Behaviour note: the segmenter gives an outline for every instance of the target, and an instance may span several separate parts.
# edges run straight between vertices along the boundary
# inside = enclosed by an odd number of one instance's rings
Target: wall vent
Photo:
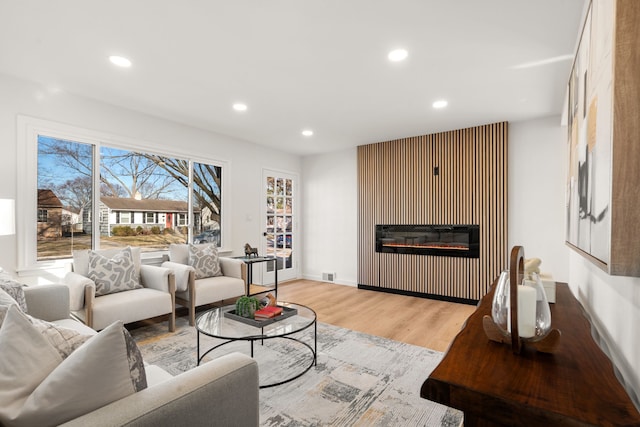
[[[325,281],[333,282],[335,279],[335,273],[328,273],[324,272],[323,274],[322,272],[322,280]]]

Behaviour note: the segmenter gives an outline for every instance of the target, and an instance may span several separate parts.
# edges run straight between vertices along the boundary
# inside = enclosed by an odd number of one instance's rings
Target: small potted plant
[[[243,296],[238,298],[235,305],[236,309],[236,314],[242,317],[250,318],[254,318],[254,312],[260,308],[260,302],[256,297]]]

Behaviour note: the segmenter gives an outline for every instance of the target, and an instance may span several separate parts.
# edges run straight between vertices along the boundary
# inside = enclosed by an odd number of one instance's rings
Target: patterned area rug
[[[462,413],[419,397],[420,386],[441,359],[442,353],[318,322],[317,343],[317,365],[292,382],[260,391],[260,412],[261,426],[435,426],[458,427],[462,420]],[[146,362],[158,365],[174,375],[196,367],[196,328],[189,327],[186,318],[179,317],[175,334],[167,333],[165,322],[135,329],[130,332],[138,343]],[[256,345],[254,355],[259,365],[261,384],[267,384],[290,378],[303,371],[312,361],[312,356],[305,346],[290,340],[276,339],[265,341],[264,346]],[[240,342],[228,345],[214,351],[210,357],[217,357],[231,351],[239,351],[249,355],[249,343]],[[201,336],[201,347],[208,348],[221,341]],[[299,337],[313,347],[312,330],[303,332]]]

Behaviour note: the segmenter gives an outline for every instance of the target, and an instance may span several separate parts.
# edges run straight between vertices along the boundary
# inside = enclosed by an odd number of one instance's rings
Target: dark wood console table
[[[554,354],[543,354],[524,346],[520,355],[513,354],[510,346],[489,341],[483,330],[482,319],[485,314],[490,315],[494,288],[482,298],[478,307],[452,343],[444,358],[421,387],[421,397],[463,410],[465,427],[482,426],[640,426],[640,414],[615,376],[611,362],[592,339],[590,323],[584,315],[581,305],[572,294],[567,284],[557,283],[556,303],[551,305],[552,327],[560,329],[562,334],[559,346]]]

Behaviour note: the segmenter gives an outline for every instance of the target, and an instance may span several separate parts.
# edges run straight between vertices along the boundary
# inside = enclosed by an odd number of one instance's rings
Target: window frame
[[[176,225],[177,226],[182,227],[187,225],[189,214],[187,213],[181,213],[177,212],[175,215],[176,221],[175,219]]]
[[[148,212],[144,212],[143,221],[146,224],[158,224],[157,219],[157,213],[155,212],[150,212],[146,211]],[[151,218],[150,216],[151,214]]]
[[[129,225],[133,224],[133,212],[127,211],[118,211],[118,220],[116,221],[118,225]],[[123,219],[123,216],[125,220],[126,218],[126,223]]]
[[[104,132],[95,131],[80,127],[27,116],[17,115],[18,161],[25,166],[17,186],[19,197],[16,203],[23,220],[17,224],[17,257],[18,261],[17,272],[23,275],[49,268],[66,268],[71,258],[37,261],[37,227],[33,226],[38,223],[37,192],[38,157],[38,135],[44,135],[55,138],[93,145],[93,206],[89,213],[91,218],[100,218],[99,204],[94,201],[99,200],[100,146],[132,151],[143,152],[163,156],[184,159],[190,161],[190,170],[193,162],[209,164],[221,168],[221,246],[217,249],[222,253],[232,252],[225,247],[231,242],[231,227],[227,218],[230,218],[228,203],[225,196],[229,190],[230,162],[192,154],[174,147],[168,148],[166,144],[149,142]],[[99,222],[92,221],[92,246],[95,250],[100,248]],[[142,256],[151,257],[167,253],[168,249],[154,252],[145,252]],[[188,241],[191,242],[193,237],[193,224],[188,224]],[[192,197],[188,196],[189,212],[192,212],[191,201]],[[188,190],[193,191],[191,182]],[[160,215],[156,214],[156,223]],[[191,170],[188,177],[191,179]]]

